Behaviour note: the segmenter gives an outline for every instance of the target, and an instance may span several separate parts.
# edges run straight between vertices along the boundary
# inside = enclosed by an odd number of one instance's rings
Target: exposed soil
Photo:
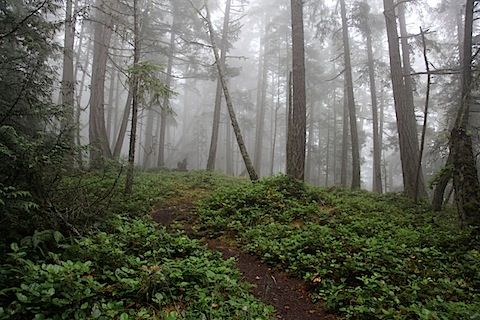
[[[312,303],[303,280],[297,278],[291,277],[286,273],[263,263],[256,257],[245,252],[239,248],[227,244],[218,239],[209,239],[207,236],[204,240],[208,248],[222,252],[224,260],[233,257],[237,260],[236,266],[240,271],[243,276],[244,281],[256,285],[250,289],[251,293],[266,304],[274,306],[277,311],[275,317],[279,319],[297,320],[320,319],[334,319],[334,317],[329,315],[325,315],[319,303]],[[157,223],[169,227],[174,222],[178,221],[189,235],[193,235],[191,228],[193,223],[189,220],[188,212],[192,212],[193,206],[186,204],[184,205],[161,209],[150,214]]]

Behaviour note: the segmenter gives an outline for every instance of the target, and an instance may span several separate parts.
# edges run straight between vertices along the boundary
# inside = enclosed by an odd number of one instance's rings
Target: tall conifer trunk
[[[94,42],[92,68],[90,105],[89,126],[89,138],[92,149],[90,152],[90,157],[92,166],[99,165],[102,157],[111,157],[111,153],[105,123],[105,111],[104,107],[105,99],[105,76],[108,57],[108,52],[114,24],[113,17],[107,14],[109,11],[105,12],[107,6],[103,0],[97,0],[95,14]]]
[[[354,97],[352,72],[350,50],[348,26],[346,14],[345,0],[340,0],[342,21],[343,41],[345,65],[346,89],[348,100],[351,145],[352,149],[352,181],[351,185],[352,189],[358,189],[361,185],[360,156],[358,136],[355,101]]]
[[[306,98],[305,75],[305,60],[304,37],[303,14],[303,0],[291,0],[292,37],[292,65],[293,69],[292,74],[293,85],[292,98],[291,120],[288,127],[288,134],[290,143],[287,158],[287,175],[296,178],[300,180],[304,180],[305,170],[306,129]]]
[[[222,88],[221,79],[217,78],[217,83],[214,110],[214,114],[211,139],[208,159],[207,162],[207,170],[213,171],[215,169],[215,165],[218,142],[218,138],[220,122],[221,111],[222,97]],[[227,39],[229,31],[230,10],[231,4],[231,0],[227,0],[224,19],[223,24],[222,37],[220,45],[221,54],[220,55],[220,63],[225,67],[226,53],[227,43]]]
[[[399,41],[395,11],[395,7],[392,0],[384,0],[384,12],[386,24],[389,49],[391,76],[395,105],[397,127],[399,138],[400,155],[402,167],[404,191],[406,195],[412,198],[416,197],[415,193],[416,187],[418,162],[420,154],[416,119],[414,112],[414,106],[410,104],[407,97],[401,59]],[[425,185],[422,173],[420,171],[418,192],[421,197],[427,197]]]

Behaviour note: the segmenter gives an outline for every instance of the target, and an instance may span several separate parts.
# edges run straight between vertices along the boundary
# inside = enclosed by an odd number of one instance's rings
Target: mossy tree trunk
[[[453,160],[453,183],[455,191],[455,200],[458,212],[462,225],[471,225],[480,226],[480,188],[473,150],[471,136],[468,132],[470,105],[473,101],[472,96],[472,89],[473,85],[472,76],[472,44],[474,5],[475,0],[466,0],[465,27],[463,48],[462,69],[462,99],[455,125],[451,132],[450,143],[450,150]]]

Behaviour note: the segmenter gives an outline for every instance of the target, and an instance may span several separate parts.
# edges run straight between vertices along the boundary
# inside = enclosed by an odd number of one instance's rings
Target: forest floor
[[[236,259],[236,266],[240,271],[244,281],[253,285],[250,292],[260,300],[269,305],[274,306],[277,312],[274,316],[278,319],[294,320],[323,319],[334,319],[334,316],[325,314],[320,303],[313,303],[310,298],[304,281],[297,278],[291,277],[285,272],[277,268],[274,268],[261,262],[257,257],[245,252],[231,241],[220,238],[214,239],[207,237],[203,237],[202,240],[210,249],[220,251],[225,259],[233,257]],[[165,225],[168,229],[173,224],[178,224],[190,236],[194,238],[200,237],[191,230],[195,220],[190,213],[194,208],[193,204],[182,203],[183,204],[168,208],[160,209],[151,213],[154,220],[161,225]]]

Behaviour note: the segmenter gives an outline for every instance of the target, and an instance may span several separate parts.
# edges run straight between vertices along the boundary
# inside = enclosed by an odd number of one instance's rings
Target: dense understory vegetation
[[[310,187],[286,177],[281,176],[250,185],[235,185],[215,192],[201,201],[198,212],[201,228],[216,236],[232,236],[250,252],[259,256],[265,261],[305,279],[308,283],[314,299],[323,302],[328,311],[348,319],[480,319],[480,258],[478,233],[471,229],[461,230],[453,212],[432,213],[427,205],[417,205],[398,194],[378,195],[364,191],[352,191],[336,188],[328,190]]]
[[[417,205],[398,194],[378,195],[363,191],[351,191],[338,188],[326,189],[312,187],[284,176],[264,179],[255,183],[202,171],[186,173],[175,172],[137,173],[132,196],[123,195],[124,172],[111,168],[102,172],[86,173],[61,180],[52,199],[51,212],[40,210],[41,206],[29,208],[28,218],[44,221],[29,233],[13,241],[4,238],[0,244],[0,319],[269,319],[273,310],[254,299],[247,291],[247,285],[241,282],[239,273],[233,267],[233,260],[223,261],[219,254],[208,250],[197,240],[190,240],[183,231],[160,229],[143,214],[156,209],[178,207],[196,203],[197,210],[191,214],[198,219],[194,228],[199,234],[231,240],[270,264],[306,280],[313,299],[324,304],[327,311],[343,319],[480,319],[480,239],[474,229],[461,229],[454,212],[433,213],[427,205]]]
[[[224,176],[203,172],[185,174],[164,172],[155,174],[141,173],[136,176],[137,183],[131,198],[123,195],[121,182],[125,177],[114,170],[85,176],[71,177],[62,182],[55,202],[62,200],[68,209],[61,213],[63,222],[67,224],[59,227],[65,234],[69,232],[77,236],[66,237],[59,231],[52,229],[37,231],[19,241],[8,244],[4,241],[1,246],[0,273],[0,319],[233,319],[267,319],[274,309],[261,303],[248,293],[248,285],[242,282],[238,271],[233,268],[234,259],[223,261],[220,254],[207,249],[196,240],[191,240],[181,231],[168,231],[161,229],[144,214],[156,207],[172,206],[185,201],[189,202],[215,187],[229,183],[232,179]],[[31,218],[42,213],[30,211]],[[183,191],[188,189],[189,200],[185,198]],[[54,219],[50,227],[55,227],[58,220]]]

